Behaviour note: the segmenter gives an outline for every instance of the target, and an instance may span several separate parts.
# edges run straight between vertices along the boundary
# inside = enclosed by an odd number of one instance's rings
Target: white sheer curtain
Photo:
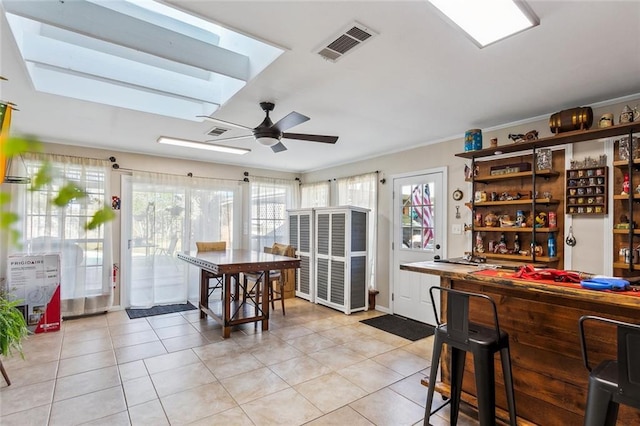
[[[190,269],[186,263],[177,259],[175,255],[178,251],[195,250],[195,241],[225,241],[230,249],[233,245],[234,197],[240,190],[239,182],[135,171],[131,179],[131,233],[123,237],[130,241],[130,272],[127,284],[129,306],[144,307],[163,304],[184,303],[190,298],[197,297],[198,274]]]
[[[287,210],[297,208],[299,204],[299,181],[257,177],[251,177],[250,190],[251,199],[250,203],[251,245],[252,250],[262,251],[263,247],[271,247],[275,242],[288,243],[288,219]]]
[[[85,225],[97,210],[104,208],[110,198],[109,187],[111,164],[105,160],[48,154],[22,154],[22,160],[18,165],[21,170],[12,172],[33,178],[45,162],[49,164],[53,178],[51,183],[38,190],[29,190],[29,185],[12,185],[12,210],[20,215],[21,221],[19,227],[22,234],[22,247],[9,247],[11,253],[21,252],[29,254],[44,253],[61,253],[61,308],[63,317],[106,311],[112,304],[111,272],[112,268],[112,234],[109,222],[93,230],[85,230]],[[72,200],[67,207],[54,206],[53,199],[63,185],[70,182],[87,191],[88,196]]]
[[[325,182],[305,183],[300,185],[300,207],[303,208],[322,207],[326,207],[330,205],[330,181],[323,181]]]
[[[369,209],[368,239],[370,275],[370,279],[369,284],[371,288],[376,288],[375,277],[376,251],[377,243],[377,193],[378,173],[371,173],[361,175],[337,179],[338,205],[350,205]]]

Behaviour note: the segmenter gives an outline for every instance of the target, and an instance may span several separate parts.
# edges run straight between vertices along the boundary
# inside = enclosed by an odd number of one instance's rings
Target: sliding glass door
[[[122,242],[124,301],[125,307],[145,307],[164,304],[183,303],[197,294],[198,273],[176,257],[176,252],[195,250],[195,241],[226,241],[228,249],[232,247],[234,215],[233,201],[235,192],[240,188],[236,182],[222,182],[217,180],[188,178],[159,174],[137,173],[130,177],[123,177],[122,211],[123,215]]]

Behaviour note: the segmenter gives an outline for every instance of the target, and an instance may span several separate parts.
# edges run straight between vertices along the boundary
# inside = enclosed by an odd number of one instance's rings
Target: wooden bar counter
[[[431,262],[417,262],[399,266],[404,270],[441,276],[441,286],[489,295],[496,301],[501,328],[509,333],[518,418],[541,425],[583,425],[589,373],[583,365],[579,341],[578,320],[584,314],[596,315],[633,323],[640,323],[640,292],[611,292],[587,290],[575,286],[550,284],[513,278],[514,269],[500,269],[489,272],[478,271],[479,267]],[[586,328],[590,364],[594,366],[602,360],[616,358],[616,330],[595,323]],[[472,362],[467,355],[463,388],[468,400],[474,400],[475,386]],[[621,405],[617,425],[640,424],[640,411]],[[496,357],[496,403],[499,408],[506,409],[506,402],[498,355]],[[470,308],[472,321],[491,324],[491,313],[480,309],[472,303]],[[449,383],[448,351],[445,350],[441,363],[443,388]],[[420,289],[424,296],[429,289]]]

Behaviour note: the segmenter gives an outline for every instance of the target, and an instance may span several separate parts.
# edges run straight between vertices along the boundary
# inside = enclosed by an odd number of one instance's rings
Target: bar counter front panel
[[[461,290],[485,294],[493,298],[497,304],[500,327],[509,333],[517,412],[519,418],[541,425],[583,425],[589,373],[583,364],[579,340],[578,321],[583,314],[596,315],[633,323],[640,323],[640,297],[515,279],[511,278],[513,271],[498,272],[495,276],[475,274],[477,267],[429,262],[417,262],[399,266],[404,270],[441,276],[441,286]],[[596,324],[590,324],[585,330],[589,352],[589,360],[592,367],[604,359],[617,359],[616,329]],[[617,425],[640,424],[640,411],[621,405]],[[507,406],[499,360],[496,355],[496,405],[504,410]],[[470,354],[466,359],[463,392],[475,396],[475,381]],[[476,322],[488,324],[492,322],[492,313],[480,308],[472,301],[470,305],[471,319]],[[446,347],[441,361],[442,382],[450,384],[449,352]],[[445,297],[440,304],[445,308]],[[429,289],[421,289],[425,295]]]

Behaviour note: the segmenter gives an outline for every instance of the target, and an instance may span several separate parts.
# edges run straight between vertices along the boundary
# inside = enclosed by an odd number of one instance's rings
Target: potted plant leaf
[[[21,302],[20,300],[10,301],[8,295],[4,290],[0,289],[0,356],[7,357],[12,355],[14,350],[18,352],[23,359],[24,357],[22,350],[22,341],[29,333],[25,319],[22,313],[17,307]],[[11,383],[0,358],[0,372],[9,386]]]

